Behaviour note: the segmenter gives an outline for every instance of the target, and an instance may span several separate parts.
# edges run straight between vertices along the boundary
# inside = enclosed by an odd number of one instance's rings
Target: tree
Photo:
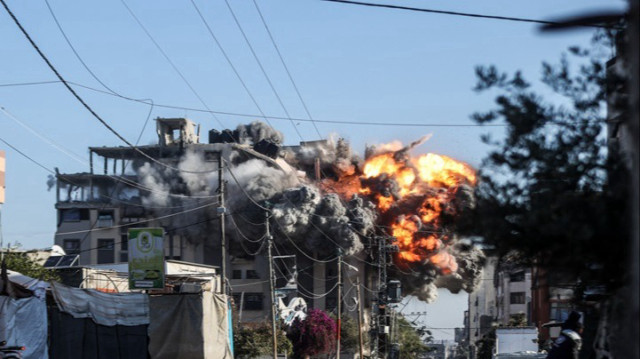
[[[595,37],[593,49],[570,48],[569,53],[578,65],[571,65],[566,54],[557,65],[543,64],[542,82],[553,92],[553,101],[549,101],[535,91],[519,72],[511,76],[500,72],[493,66],[477,68],[477,91],[497,91],[496,107],[488,112],[474,114],[473,118],[478,124],[505,123],[505,139],[496,140],[485,134],[483,141],[494,148],[482,163],[479,185],[476,190],[477,204],[472,220],[464,226],[470,234],[482,237],[484,244],[494,248],[501,256],[515,251],[526,264],[536,264],[550,269],[563,271],[579,277],[585,283],[605,284],[613,288],[624,282],[624,262],[627,237],[626,192],[627,185],[623,158],[615,146],[608,146],[605,119],[607,89],[616,88],[621,78],[608,75],[601,49],[611,44],[611,37],[601,35]]]
[[[430,339],[430,332],[423,328],[419,329],[414,328],[404,317],[398,314],[397,324],[398,336],[397,338],[400,345],[400,352],[399,359],[407,359],[420,357],[423,353],[427,352],[429,348],[423,339],[421,334],[427,335]]]
[[[24,252],[5,252],[5,260],[7,265],[7,269],[18,272],[27,276],[45,281],[59,280],[59,278],[55,272],[47,269],[33,260]]]
[[[495,328],[493,328],[488,332],[480,339],[476,343],[477,349],[478,347],[477,354],[477,359],[493,359],[493,351],[495,347],[496,339],[496,332]]]
[[[343,315],[341,321],[341,328],[340,343],[341,351],[348,352],[358,352],[359,348],[359,329],[360,329],[357,325],[355,320],[348,316]],[[364,342],[364,347],[367,347],[366,340],[369,335],[363,335]],[[331,315],[332,319],[336,320],[336,315]]]
[[[304,320],[295,319],[291,326],[287,335],[293,345],[293,353],[296,358],[304,358],[320,354],[326,353],[331,351],[335,345],[336,331],[336,323],[326,312],[316,309],[308,309],[307,316]]]
[[[513,314],[509,319],[508,327],[523,327],[527,326],[527,319],[525,313],[516,313],[518,314]]]
[[[246,325],[241,327],[237,327],[234,331],[234,353],[237,358],[252,358],[260,356],[272,356],[272,331],[270,326],[266,324],[260,324],[253,326]],[[292,350],[292,345],[284,332],[280,330],[277,335],[278,353],[285,353],[290,356]]]

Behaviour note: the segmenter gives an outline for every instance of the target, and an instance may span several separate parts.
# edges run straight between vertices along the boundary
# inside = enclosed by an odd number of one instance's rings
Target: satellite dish
[[[51,248],[51,255],[53,256],[55,255],[62,256],[66,255],[66,253],[62,247],[58,245],[53,245]]]

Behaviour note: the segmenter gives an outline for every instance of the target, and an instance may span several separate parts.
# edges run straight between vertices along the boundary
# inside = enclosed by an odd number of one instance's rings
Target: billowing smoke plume
[[[264,123],[259,121],[255,121],[248,125],[239,125],[234,133],[237,139],[237,142],[243,144],[255,144],[263,140],[267,140],[277,144],[282,144],[284,138],[281,132],[276,130]]]
[[[303,251],[309,255],[332,256],[340,249],[345,255],[380,255],[375,245],[366,247],[362,244],[382,235],[390,246],[397,246],[390,275],[402,281],[405,292],[426,301],[435,300],[437,287],[445,287],[453,292],[470,291],[475,287],[484,258],[481,251],[457,239],[452,232],[453,224],[474,202],[472,187],[475,183],[475,172],[469,166],[446,157],[433,154],[412,157],[410,151],[427,139],[423,138],[405,147],[398,143],[368,148],[364,160],[355,155],[345,140],[333,137],[325,141],[308,142],[298,146],[282,147],[276,155],[266,156],[253,151],[261,143],[282,145],[283,138],[281,133],[258,121],[231,130],[215,132],[213,150],[221,152],[231,170],[225,171],[228,236],[243,250],[247,249],[245,241],[256,251],[260,251],[259,240],[264,236],[267,219],[277,245],[292,252]],[[169,217],[164,224],[193,243],[205,242],[217,229],[217,162],[208,160],[203,150],[191,150],[187,146],[177,163],[182,172],[147,162],[135,163],[134,168],[141,180],[142,185],[150,189],[140,201],[154,216],[193,209],[177,218]],[[191,224],[177,229],[175,223]]]

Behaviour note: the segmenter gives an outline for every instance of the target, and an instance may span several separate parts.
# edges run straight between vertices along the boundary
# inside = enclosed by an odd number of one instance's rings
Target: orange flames
[[[438,268],[444,275],[457,271],[458,265],[454,257],[446,251],[446,244],[449,238],[441,229],[441,214],[453,199],[460,184],[475,185],[476,177],[475,170],[468,165],[445,156],[430,153],[412,158],[405,153],[389,152],[372,156],[367,159],[362,169],[362,174],[359,181],[354,181],[354,177],[339,180],[339,187],[343,187],[342,194],[358,194],[369,197],[377,206],[385,225],[389,230],[389,234],[396,238],[399,251],[396,256],[396,264],[403,266],[414,264],[430,264]],[[389,187],[384,187],[390,182],[394,183]],[[387,189],[383,195],[381,188]]]

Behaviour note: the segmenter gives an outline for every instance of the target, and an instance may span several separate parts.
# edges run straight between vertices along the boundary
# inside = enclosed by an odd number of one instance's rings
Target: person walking
[[[561,327],[561,332],[558,338],[553,342],[552,347],[546,359],[579,359],[579,355],[582,344],[582,339],[580,335],[583,329],[582,324],[580,321],[581,316],[579,312],[572,311],[567,319],[563,323]]]

